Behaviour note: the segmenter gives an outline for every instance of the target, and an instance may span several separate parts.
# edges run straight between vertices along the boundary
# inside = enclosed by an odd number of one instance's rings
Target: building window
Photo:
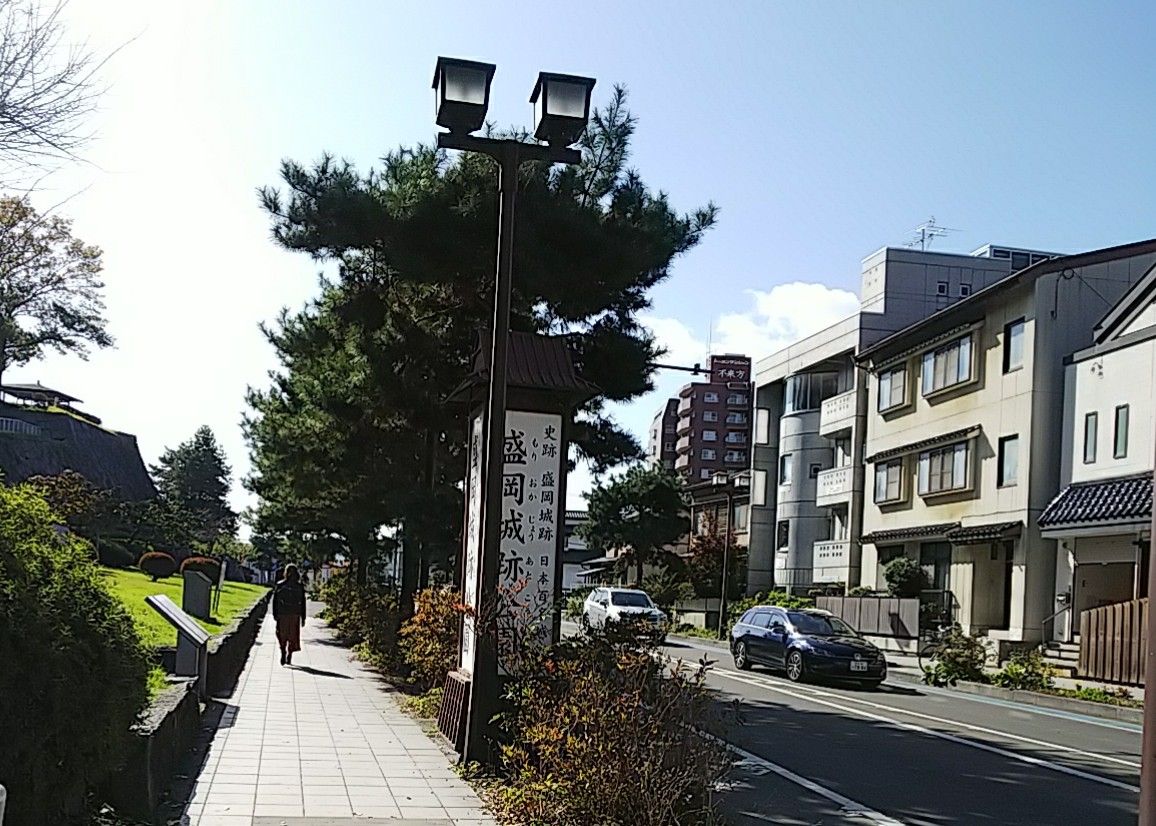
[[[748,397],[744,394],[732,394],[727,397],[727,405],[746,405],[748,402]]]
[[[938,296],[949,296],[949,285],[947,281],[938,281],[936,287],[936,291]]]
[[[731,450],[725,453],[724,460],[729,463],[738,463],[746,461],[746,455],[745,451]]]
[[[700,479],[706,480],[712,478],[713,471],[709,468],[701,468],[700,471]]]
[[[1003,373],[1007,373],[1022,367],[1023,363],[1023,352],[1025,329],[1025,319],[1021,318],[1006,325],[1004,329]]]
[[[705,422],[718,422],[718,412],[709,410],[702,413],[704,423]]]
[[[747,416],[745,413],[733,412],[726,415],[726,422],[730,424],[747,424]]]
[[[906,403],[906,365],[901,365],[880,373],[878,380],[879,391],[878,398],[878,410],[882,412],[896,408]]]
[[[671,442],[664,443],[664,451],[669,452],[673,452],[675,449],[675,443]]]
[[[962,283],[961,282],[959,291],[960,297],[967,297],[971,295],[972,291],[972,284]]]
[[[811,463],[809,466],[809,478],[816,479],[820,472],[822,472],[823,468],[821,463]]]
[[[926,353],[922,356],[922,394],[926,396],[941,390],[969,381],[971,377],[972,335],[967,335]]]
[[[755,434],[755,440],[757,444],[766,445],[770,443],[770,411],[765,408],[760,408],[756,410]]]
[[[843,437],[834,440],[834,465],[837,467],[843,467],[851,465],[852,461],[852,448],[851,439],[847,437]]]
[[[710,442],[717,441],[717,432],[714,430],[704,430],[702,433],[702,437],[703,441],[708,441]]]
[[[741,432],[731,432],[726,434],[725,440],[727,443],[736,444],[746,444],[746,434]]]
[[[1114,458],[1126,458],[1128,446],[1129,412],[1129,405],[1122,405],[1115,408],[1114,450],[1113,453]]]
[[[767,471],[757,469],[752,472],[751,487],[751,504],[755,506],[766,506]]]
[[[874,502],[879,503],[895,502],[902,500],[902,471],[903,463],[901,457],[892,460],[875,464],[875,479]]]
[[[1004,437],[999,440],[999,463],[997,484],[1001,487],[1016,485],[1018,478],[1018,435]]]
[[[669,424],[664,425],[664,433],[671,434],[676,433],[676,426],[673,424],[667,423]]]
[[[969,486],[968,473],[969,443],[963,442],[923,452],[919,457],[919,494],[925,495],[964,490]]]
[[[793,475],[792,468],[793,467],[792,454],[785,454],[780,457],[779,466],[779,485],[788,485],[792,484],[792,479]]]
[[[1086,413],[1085,419],[1084,432],[1084,453],[1083,460],[1086,465],[1096,461],[1097,443],[1098,413],[1096,412]]]
[[[738,532],[746,531],[748,528],[748,520],[749,512],[748,505],[744,504],[736,504],[734,510],[734,530]]]
[[[785,400],[784,413],[788,414],[820,409],[822,401],[838,394],[839,376],[837,372],[827,372],[823,373],[800,373],[787,377],[785,384]]]
[[[790,528],[789,520],[781,520],[777,523],[776,540],[776,547],[783,550],[789,546]]]
[[[714,460],[716,457],[716,451],[712,449],[705,448],[700,451],[700,458],[704,460]]]
[[[719,399],[718,394],[712,391],[710,392],[705,392],[703,399],[705,403],[717,403]]]

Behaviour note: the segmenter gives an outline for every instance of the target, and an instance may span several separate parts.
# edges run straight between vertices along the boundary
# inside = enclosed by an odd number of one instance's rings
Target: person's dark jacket
[[[306,614],[306,597],[304,585],[299,581],[282,580],[275,587],[273,598],[273,610],[274,618],[278,619],[284,616],[295,616],[303,618]]]

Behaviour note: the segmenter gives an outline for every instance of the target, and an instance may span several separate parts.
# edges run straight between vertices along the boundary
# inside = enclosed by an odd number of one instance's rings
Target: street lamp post
[[[580,151],[569,147],[580,138],[588,120],[593,79],[541,72],[530,99],[535,111],[535,138],[547,144],[474,136],[484,123],[489,104],[491,83],[496,67],[492,64],[438,57],[433,82],[437,106],[436,123],[450,131],[437,134],[437,147],[482,153],[495,159],[499,167],[499,227],[488,395],[485,417],[485,462],[483,466],[482,544],[478,574],[479,606],[486,600],[496,603],[500,561],[500,518],[504,435],[506,420],[507,367],[518,168],[525,162],[576,164],[582,160]],[[489,763],[490,722],[498,708],[499,683],[497,642],[493,634],[481,632],[478,636],[468,708],[463,760]]]
[[[726,624],[726,618],[728,603],[728,571],[730,564],[730,538],[732,530],[734,514],[733,501],[737,488],[748,486],[750,477],[749,473],[745,471],[733,475],[723,472],[716,473],[712,478],[712,484],[725,487],[723,492],[726,498],[726,526],[724,534],[724,545],[721,572],[720,607],[718,625],[718,636],[720,640],[726,638],[727,631]]]

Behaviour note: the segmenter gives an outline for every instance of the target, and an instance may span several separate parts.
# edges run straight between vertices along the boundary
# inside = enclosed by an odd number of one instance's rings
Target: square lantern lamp
[[[496,68],[494,64],[442,57],[438,57],[432,85],[436,96],[436,123],[454,133],[467,134],[477,131],[483,125],[489,104],[491,83]]]
[[[587,124],[590,111],[591,93],[596,81],[592,78],[543,72],[539,76],[530,99],[535,108],[535,137],[553,146],[569,146],[578,140]]]

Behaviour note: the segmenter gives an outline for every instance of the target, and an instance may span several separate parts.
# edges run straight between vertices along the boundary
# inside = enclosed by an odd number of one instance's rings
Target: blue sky
[[[1016,2],[872,3],[408,3],[283,0],[184,3],[72,0],[67,15],[72,35],[104,50],[126,43],[105,69],[106,94],[85,164],[65,167],[45,181],[35,201],[75,217],[77,235],[106,249],[109,316],[119,347],[84,361],[55,357],[5,376],[59,385],[115,427],[137,434],[148,461],[207,422],[220,434],[238,475],[248,468],[239,427],[244,391],[274,365],[256,326],[286,305],[297,308],[316,289],[314,266],[273,246],[254,189],[275,182],[282,157],[310,160],[327,150],[367,166],[390,147],[433,139],[432,68],[439,53],[498,63],[491,114],[499,125],[529,123],[528,94],[539,69],[594,75],[600,100],[617,81],[627,85],[640,123],[632,161],[649,183],[686,211],[713,199],[722,208],[720,224],[655,293],[648,322],[679,362],[701,360],[710,335],[716,351],[745,350],[757,358],[852,311],[861,257],[884,245],[902,245],[928,215],[959,231],[934,248],[966,252],[988,240],[1070,252],[1156,236],[1156,107],[1156,51],[1151,44],[1156,12],[1151,3]],[[618,413],[641,438],[662,393]],[[683,377],[663,377],[661,391],[674,391]]]

